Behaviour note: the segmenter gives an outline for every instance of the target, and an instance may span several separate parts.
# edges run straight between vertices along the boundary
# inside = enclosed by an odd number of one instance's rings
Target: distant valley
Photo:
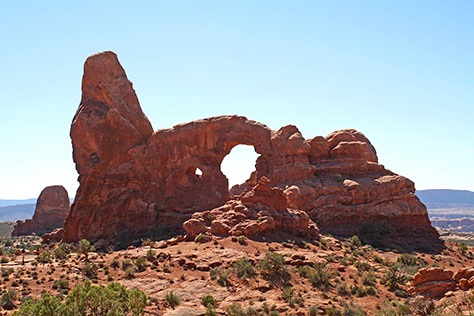
[[[463,190],[458,190],[438,189],[436,190],[421,190],[416,192],[417,195],[423,203],[427,206],[430,218],[433,226],[458,232],[474,232],[474,192]]]

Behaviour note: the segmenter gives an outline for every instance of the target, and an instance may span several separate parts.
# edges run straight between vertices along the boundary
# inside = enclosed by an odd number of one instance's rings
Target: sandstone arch
[[[295,126],[289,125],[275,131],[260,123],[236,115],[213,117],[154,131],[141,109],[133,87],[113,52],[105,52],[89,57],[84,66],[83,91],[81,103],[71,126],[71,135],[80,185],[73,205],[66,219],[63,240],[69,242],[82,239],[116,241],[124,234],[131,242],[159,226],[178,229],[194,213],[219,207],[230,199],[227,179],[220,169],[221,162],[234,146],[241,144],[253,146],[260,156],[256,163],[256,171],[238,193],[251,189],[258,183],[268,191],[276,190],[289,208],[300,210],[325,230],[345,234],[353,234],[367,221],[385,221],[399,229],[399,233],[408,236],[420,234],[437,238],[437,234],[430,224],[425,206],[414,196],[414,186],[411,181],[388,170],[379,164],[374,147],[362,133],[351,129],[337,131],[325,137],[318,136],[306,141]],[[203,172],[198,178],[195,173],[197,167]]]

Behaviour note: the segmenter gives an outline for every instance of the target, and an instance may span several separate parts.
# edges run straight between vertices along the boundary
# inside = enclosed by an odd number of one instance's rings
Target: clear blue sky
[[[380,162],[390,169],[414,180],[418,189],[445,188],[474,190],[474,29],[474,2],[470,1],[271,1],[100,1],[25,1],[3,1],[0,5],[1,50],[0,57],[0,199],[36,197],[45,185],[64,184],[73,197],[77,186],[69,134],[71,121],[79,104],[83,62],[90,54],[105,50],[115,51],[134,86],[144,111],[156,129],[205,117],[224,114],[239,114],[266,124],[275,130],[286,124],[295,124],[307,138],[345,128],[355,128],[363,132],[376,147]]]

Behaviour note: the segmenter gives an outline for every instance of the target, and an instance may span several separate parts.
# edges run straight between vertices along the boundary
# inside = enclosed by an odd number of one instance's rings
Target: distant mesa
[[[423,244],[423,238],[438,240],[438,234],[429,221],[426,208],[416,196],[413,182],[384,168],[378,161],[376,150],[362,133],[353,129],[335,131],[327,136],[305,139],[295,125],[289,125],[275,131],[258,122],[237,115],[212,117],[154,131],[142,110],[134,90],[114,52],[102,52],[89,57],[85,63],[82,85],[82,99],[71,126],[73,156],[80,182],[75,201],[66,219],[62,237],[64,242],[73,242],[84,238],[101,243],[131,243],[157,231],[165,229],[183,232],[183,223],[191,219],[206,222],[201,226],[185,225],[185,229],[220,234],[238,234],[239,218],[247,223],[240,225],[243,233],[255,229],[286,230],[298,235],[301,228],[313,233],[320,229],[325,232],[342,235],[365,234],[378,240],[390,236],[412,240]],[[229,191],[227,179],[220,169],[222,161],[238,144],[251,145],[259,155],[256,164],[256,170],[245,183]],[[280,208],[276,201],[264,198],[266,193],[276,194],[284,207]],[[209,213],[214,214],[219,223],[212,223],[213,217],[204,217]],[[276,218],[284,213],[290,220]],[[263,192],[255,193],[259,182]],[[267,209],[265,214],[258,212]]]
[[[67,191],[63,186],[57,185],[53,186],[49,186],[44,189],[38,197],[33,217],[24,221],[20,220],[16,222],[12,236],[16,236],[29,235],[34,233],[40,236],[53,230],[64,226],[64,221],[69,210],[69,199]]]

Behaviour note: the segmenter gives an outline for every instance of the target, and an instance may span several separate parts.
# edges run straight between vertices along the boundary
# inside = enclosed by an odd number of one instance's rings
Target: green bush
[[[232,264],[234,271],[237,276],[242,279],[246,279],[248,277],[252,277],[255,273],[255,269],[253,263],[249,259],[245,258],[241,258],[236,261]]]
[[[135,261],[135,265],[138,272],[142,272],[146,270],[147,265],[145,260],[144,258],[140,258]]]
[[[318,310],[317,306],[312,306],[310,307],[309,308],[309,316],[316,316],[318,314]]]
[[[464,254],[468,249],[467,245],[464,243],[460,243],[458,247],[458,251],[459,251]]]
[[[217,268],[219,269],[216,270],[217,274],[217,280],[218,284],[224,287],[226,287],[230,285],[230,281],[228,280],[229,272],[229,271],[222,269]]]
[[[149,249],[146,254],[146,257],[148,261],[153,261],[155,257],[156,253],[153,249]]]
[[[405,285],[405,284],[408,280],[408,278],[406,274],[402,271],[398,265],[394,265],[389,268],[384,277],[382,281],[387,285],[388,285],[391,290],[395,290],[399,288],[400,288],[401,285]]]
[[[226,308],[226,315],[229,316],[246,316],[244,311],[241,305],[239,304],[233,303],[235,304],[232,304]]]
[[[1,297],[0,302],[0,306],[5,309],[8,310],[14,309],[15,307],[14,302],[16,299],[16,291],[12,290],[9,290]]]
[[[114,269],[114,270],[118,269],[120,265],[118,260],[119,259],[115,258],[111,261],[110,266],[110,267]]]
[[[284,256],[278,253],[274,252],[266,252],[264,259],[259,262],[258,266],[261,273],[265,278],[275,281],[278,281],[283,283],[287,283],[291,277],[285,264],[285,260]]]
[[[215,308],[217,304],[217,302],[213,296],[211,295],[207,295],[202,298],[201,302],[203,306],[207,307],[211,306]]]
[[[87,239],[83,239],[79,241],[77,248],[77,252],[85,256],[86,260],[88,260],[88,256],[89,252],[94,251],[96,251],[95,250],[94,246],[91,246],[90,241],[87,240]]]
[[[137,273],[137,268],[134,266],[128,266],[125,271],[125,276],[127,279],[131,279],[134,278],[136,271]]]
[[[126,271],[128,267],[132,266],[133,265],[131,260],[129,259],[126,259],[122,260],[121,266],[123,271]]]
[[[326,263],[314,263],[313,268],[307,267],[302,267],[300,270],[300,274],[305,277],[309,279],[313,286],[317,288],[324,289],[331,285],[330,281],[333,276],[333,272],[327,267]]]
[[[94,316],[139,316],[144,314],[144,310],[148,303],[146,295],[142,292],[135,289],[128,291],[125,287],[118,283],[111,283],[106,287],[102,286],[93,286],[88,280],[84,284],[79,285],[72,291],[67,296],[62,304],[58,298],[45,294],[40,301],[27,300],[21,305],[20,310],[14,313],[13,316],[79,316],[83,315]]]
[[[49,252],[45,251],[44,251],[36,257],[36,261],[43,264],[50,263],[51,261],[51,254]]]
[[[350,292],[348,289],[346,282],[341,282],[343,283],[339,283],[336,287],[336,290],[339,295],[344,296],[350,296],[351,293]]]
[[[92,263],[86,262],[83,268],[82,267],[82,271],[86,277],[92,280],[96,280],[98,275],[97,267],[96,265]]]
[[[210,305],[206,307],[205,316],[217,316],[217,314],[214,307]]]
[[[174,309],[175,307],[181,303],[181,298],[173,293],[173,291],[171,291],[167,293],[164,298],[165,302],[172,308]]]
[[[367,272],[369,273],[364,274],[362,278],[362,281],[364,285],[370,286],[374,286],[376,282],[376,278],[374,274],[371,272]]]
[[[62,249],[58,247],[58,248],[55,249],[54,254],[55,258],[58,260],[65,260],[67,257],[67,253]]]

